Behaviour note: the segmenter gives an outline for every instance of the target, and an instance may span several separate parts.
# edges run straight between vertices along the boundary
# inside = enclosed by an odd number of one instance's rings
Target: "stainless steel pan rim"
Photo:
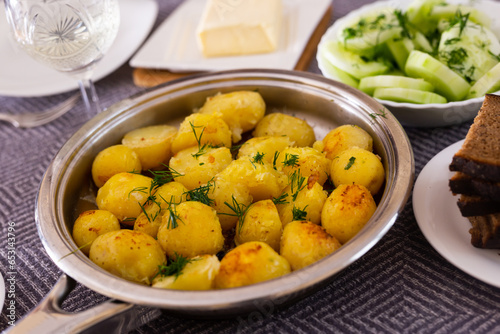
[[[194,314],[213,313],[236,313],[248,311],[263,303],[272,303],[276,306],[302,296],[316,288],[363,255],[379,241],[391,227],[408,199],[414,176],[414,162],[411,146],[402,127],[392,114],[374,117],[375,113],[384,113],[385,107],[357,90],[317,75],[302,72],[271,70],[240,70],[204,74],[178,80],[117,103],[88,122],[70,138],[57,154],[45,174],[41,183],[36,206],[36,223],[41,240],[50,257],[63,272],[89,288],[108,297],[136,304],[151,306]],[[65,207],[66,194],[71,186],[71,174],[84,157],[98,152],[101,147],[108,144],[105,137],[108,131],[125,132],[131,125],[126,121],[140,113],[149,122],[147,111],[154,107],[160,98],[165,104],[181,95],[199,92],[248,87],[277,87],[288,90],[295,95],[305,93],[331,99],[341,109],[350,106],[360,111],[356,116],[363,122],[371,125],[371,130],[378,140],[379,147],[383,152],[386,171],[386,187],[377,209],[367,227],[332,255],[308,267],[277,279],[241,288],[211,291],[181,291],[157,289],[137,284],[118,278],[95,265],[83,253],[73,250],[77,248],[72,239]]]

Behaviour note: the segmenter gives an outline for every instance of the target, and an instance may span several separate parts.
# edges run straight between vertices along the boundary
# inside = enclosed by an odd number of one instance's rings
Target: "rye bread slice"
[[[471,242],[473,246],[480,248],[484,248],[495,249],[500,248],[500,214],[492,214],[494,215],[478,216],[470,217],[468,218],[472,225],[472,227],[469,231],[471,235]]]
[[[493,182],[500,182],[500,96],[491,94],[487,94],[479,111],[474,121],[467,134],[464,142],[461,148],[454,156],[449,170],[462,172],[472,177]]]
[[[500,213],[500,202],[487,199],[477,196],[461,195],[457,203],[463,217],[467,217],[476,216],[480,216],[497,213]]]
[[[490,199],[496,201],[500,201],[500,182],[491,182],[471,177],[461,172],[456,172],[449,181],[449,186],[451,191],[455,194],[462,194],[472,196],[479,196]]]

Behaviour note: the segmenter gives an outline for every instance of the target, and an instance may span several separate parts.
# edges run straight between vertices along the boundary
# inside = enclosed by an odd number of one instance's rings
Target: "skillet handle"
[[[160,312],[157,308],[152,311],[146,308],[114,300],[109,300],[93,308],[77,313],[70,313],[61,309],[61,305],[65,298],[73,289],[76,285],[75,281],[67,275],[63,274],[45,298],[31,311],[24,317],[3,333],[18,334],[34,333],[38,334],[67,333],[94,333],[99,332],[108,334],[117,333],[125,333],[134,329],[159,316]],[[146,309],[148,314],[144,315]]]

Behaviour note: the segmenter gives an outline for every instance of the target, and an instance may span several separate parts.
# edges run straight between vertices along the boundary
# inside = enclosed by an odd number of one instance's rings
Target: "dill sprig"
[[[201,144],[201,140],[204,132],[205,131],[205,127],[201,125],[200,126],[196,126],[192,123],[190,121],[190,124],[198,146],[198,152],[197,152],[191,155],[196,159],[207,152],[207,149],[211,148],[215,148],[215,146],[213,146],[209,143]],[[196,129],[200,129],[198,128],[202,128],[202,129],[199,135],[197,135]]]
[[[279,151],[275,151],[273,159],[273,167],[276,171],[277,169],[276,164],[277,166],[277,161],[281,152]]]
[[[286,193],[283,193],[278,197],[277,198],[273,197],[272,200],[275,205],[284,204],[290,203],[287,201],[288,193],[284,192]]]
[[[406,37],[410,39],[412,39],[412,37],[410,33],[407,25],[408,21],[407,14],[402,11],[398,9],[394,11],[394,14],[396,17],[402,30],[401,33],[401,37]]]
[[[306,209],[308,205],[307,205],[302,209],[298,208],[294,205],[292,209],[293,221],[300,221],[305,220],[307,216],[307,212]]]
[[[386,109],[381,109],[380,108],[379,113],[371,113],[369,114],[372,119],[374,119],[378,116],[382,117],[383,118],[387,119],[387,114]]]
[[[285,153],[285,158],[283,162],[281,163],[286,167],[292,167],[292,168],[301,166],[300,165],[299,162],[299,155],[295,154],[293,154]]]
[[[263,159],[266,153],[258,152],[250,159],[250,161],[254,167],[255,169],[256,167],[255,163],[256,164],[259,164],[264,165],[264,163]]]
[[[242,203],[239,203],[236,198],[232,194],[232,203],[224,202],[225,205],[231,209],[234,213],[235,214],[230,214],[226,213],[226,215],[234,216],[238,217],[238,229],[240,233],[242,228],[245,217],[248,210],[249,206],[246,205]]]
[[[201,186],[188,191],[184,193],[190,201],[197,201],[209,206],[213,205],[214,201],[213,199],[208,196],[209,193],[212,188],[215,187],[215,182],[213,178],[211,180],[207,182],[207,184]]]
[[[172,205],[172,203],[170,203],[167,209],[168,211],[168,219],[167,228],[170,229],[174,229],[178,227],[178,222],[182,222],[182,219],[181,219],[176,211],[175,205]]]
[[[159,276],[163,277],[174,276],[176,280],[182,273],[182,271],[187,264],[193,261],[193,259],[189,259],[179,254],[175,253],[175,260],[171,260],[165,265],[158,265],[158,271],[153,278],[153,279]]]
[[[299,170],[295,170],[292,174],[289,175],[289,183],[293,201],[296,201],[297,195],[298,197],[299,192],[307,186],[306,178],[301,175],[300,170],[299,168]]]

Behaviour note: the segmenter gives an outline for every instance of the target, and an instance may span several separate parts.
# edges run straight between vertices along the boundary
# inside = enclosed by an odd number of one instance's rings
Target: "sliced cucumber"
[[[490,17],[481,11],[476,8],[464,5],[444,4],[438,4],[433,7],[429,15],[430,19],[438,20],[442,18],[449,20],[455,17],[458,11],[463,15],[469,14],[469,19],[473,22],[477,23],[489,28],[491,25],[491,21]]]
[[[322,53],[320,53],[319,56],[321,58],[324,68],[323,68],[326,72],[328,77],[331,79],[344,83],[357,89],[359,85],[359,81],[355,79],[347,73],[334,66],[326,59]]]
[[[410,54],[406,63],[405,71],[408,76],[416,78],[422,78],[433,85],[435,88],[436,92],[445,97],[450,101],[456,101],[461,100],[469,93],[470,85],[464,79],[439,61],[428,54],[415,50],[413,50]]]
[[[390,69],[389,66],[382,62],[364,60],[360,55],[346,50],[340,42],[336,41],[327,41],[324,45],[323,49],[319,51],[333,66],[347,73],[357,79],[360,79],[364,77],[382,74],[386,72]]]
[[[424,91],[412,89],[404,88],[376,88],[373,97],[384,100],[388,100],[398,102],[403,102],[419,104],[446,103],[448,102],[444,97],[435,93]]]
[[[359,89],[370,95],[372,95],[375,89],[380,88],[405,88],[418,90],[425,91],[433,91],[434,87],[429,83],[421,79],[412,78],[399,76],[387,75],[380,75],[378,76],[366,77],[360,80]]]
[[[495,66],[476,82],[470,89],[467,99],[479,97],[483,96],[488,93],[492,93],[500,90],[500,63]]]
[[[392,56],[396,62],[399,68],[404,71],[406,61],[410,53],[414,48],[413,42],[408,38],[401,38],[389,40],[385,43],[390,51]]]
[[[425,34],[432,32],[436,28],[437,24],[437,20],[430,20],[430,14],[434,5],[438,4],[442,2],[442,0],[415,0],[410,3],[406,12],[408,19],[413,25],[417,27]]]
[[[412,33],[413,37],[412,39],[414,45],[416,49],[430,53],[432,53],[433,49],[430,43],[423,33],[419,32],[421,31],[414,30]]]

